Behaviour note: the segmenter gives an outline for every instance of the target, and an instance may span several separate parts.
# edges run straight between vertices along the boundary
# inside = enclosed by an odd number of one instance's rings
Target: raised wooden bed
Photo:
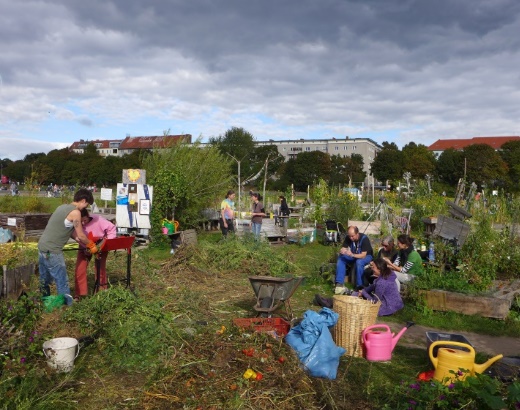
[[[0,226],[6,229],[10,229],[15,236],[26,241],[36,240],[37,241],[43,232],[51,215],[50,213],[26,214],[2,213],[4,214],[0,214]]]
[[[0,297],[18,298],[24,290],[29,288],[31,278],[35,271],[35,265],[32,264],[9,269],[4,265],[1,277],[0,286]]]
[[[508,316],[511,305],[509,298],[502,298],[494,296],[470,295],[440,290],[425,290],[420,292],[424,299],[427,306],[431,309],[438,311],[452,311],[463,314],[470,315],[478,315],[483,317],[487,317],[499,319],[504,319]]]

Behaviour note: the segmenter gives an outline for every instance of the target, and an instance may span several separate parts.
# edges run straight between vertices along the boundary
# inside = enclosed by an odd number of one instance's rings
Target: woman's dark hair
[[[285,200],[285,196],[281,195],[280,194],[279,199]]]
[[[94,202],[93,193],[89,190],[84,188],[80,188],[75,194],[73,198],[74,202],[79,202],[84,199],[85,199],[88,204],[92,205]]]
[[[226,198],[228,198],[233,194],[236,192],[233,190],[229,190],[226,195]]]
[[[413,242],[410,236],[406,234],[402,234],[397,237],[398,242],[399,242],[406,245],[408,247],[412,246]]]
[[[392,271],[388,266],[386,262],[383,258],[377,258],[373,260],[373,262],[376,266],[380,272],[380,277],[385,278],[387,278],[392,272]]]

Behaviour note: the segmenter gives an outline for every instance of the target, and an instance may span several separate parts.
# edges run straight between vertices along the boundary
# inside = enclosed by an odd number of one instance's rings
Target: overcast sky
[[[80,139],[121,139],[130,136],[162,135],[168,128],[172,134],[187,133],[206,142],[209,137],[221,135],[232,126],[243,127],[258,140],[271,139],[369,137],[379,143],[390,141],[401,147],[411,141],[428,145],[440,139],[506,135],[520,135],[520,1],[514,0],[67,0],[0,0],[0,158],[23,159],[24,155],[65,147]]]

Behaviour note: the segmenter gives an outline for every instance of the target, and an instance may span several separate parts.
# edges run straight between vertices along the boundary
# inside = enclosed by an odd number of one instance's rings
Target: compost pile
[[[259,409],[270,409],[275,407],[281,409],[322,408],[314,383],[299,366],[298,359],[281,338],[233,326],[233,319],[238,316],[253,316],[254,293],[247,278],[248,264],[259,266],[254,260],[240,262],[240,269],[230,269],[214,272],[200,268],[200,260],[206,256],[202,250],[183,246],[176,252],[176,256],[163,265],[159,274],[165,287],[177,296],[165,306],[176,313],[176,326],[181,332],[181,342],[164,370],[165,375],[153,383],[144,394],[143,405],[147,408],[175,408],[180,403],[195,408],[208,409],[245,407]]]

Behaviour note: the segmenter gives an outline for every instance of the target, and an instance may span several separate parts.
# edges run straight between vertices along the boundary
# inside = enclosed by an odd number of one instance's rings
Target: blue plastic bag
[[[0,227],[0,243],[7,243],[13,241],[14,237],[12,231],[9,229],[5,229],[2,227]]]
[[[304,313],[304,317],[302,321],[299,325],[293,327],[285,337],[285,342],[293,348],[296,352],[300,361],[310,375],[314,377],[321,377],[335,380],[340,357],[347,351],[344,348],[336,346],[332,338],[329,328],[336,324],[339,317],[337,313],[328,308],[324,308],[319,312],[309,310]]]

